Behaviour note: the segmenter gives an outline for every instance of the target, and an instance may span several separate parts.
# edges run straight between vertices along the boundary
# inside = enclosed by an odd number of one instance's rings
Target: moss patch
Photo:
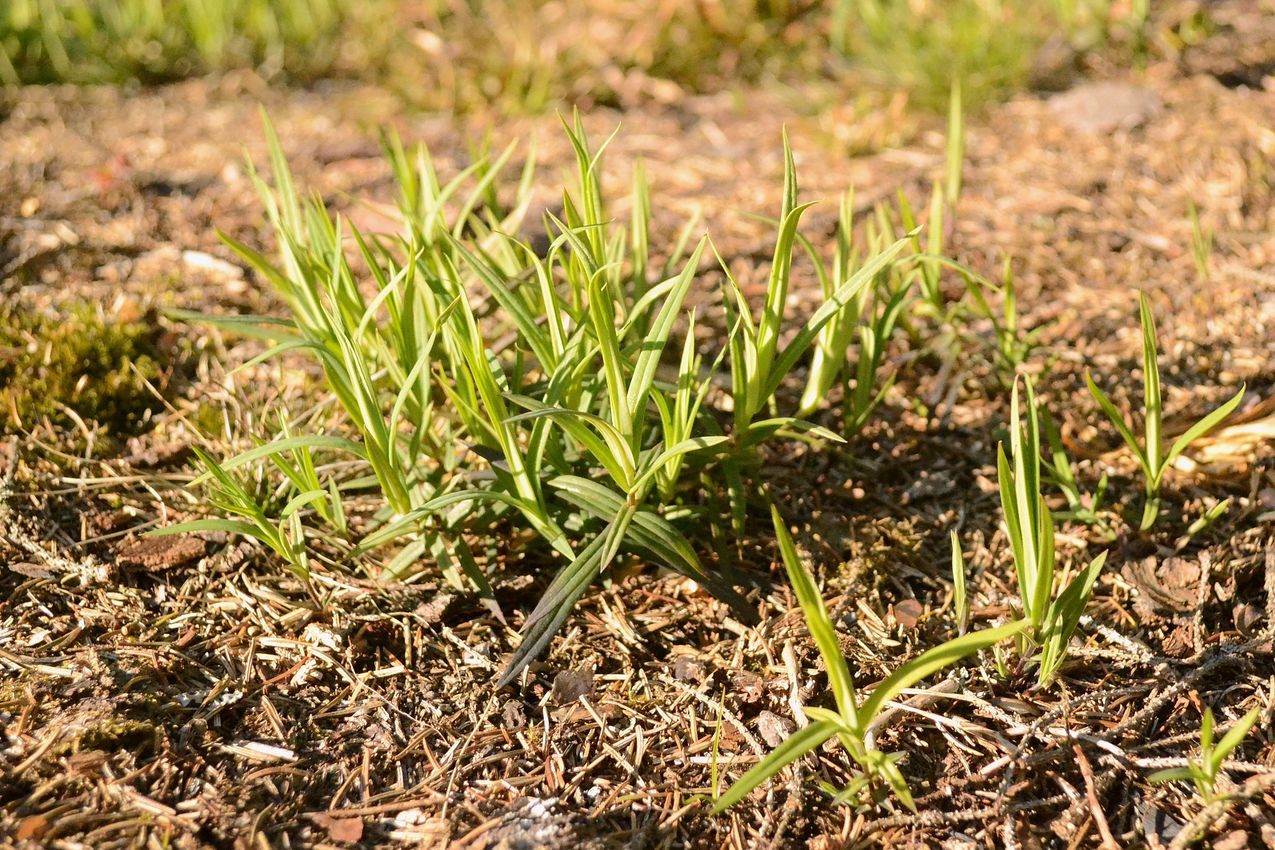
[[[29,311],[15,310],[0,314],[0,422],[4,430],[27,430],[46,417],[57,425],[74,424],[68,409],[86,421],[95,421],[116,434],[133,434],[142,430],[150,415],[161,407],[159,400],[146,388],[144,380],[156,381],[160,374],[156,341],[158,328],[148,321],[111,322],[86,305],[75,309],[59,322]]]

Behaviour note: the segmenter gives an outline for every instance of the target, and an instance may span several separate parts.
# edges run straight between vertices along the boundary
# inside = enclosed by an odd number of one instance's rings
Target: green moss
[[[95,421],[116,434],[132,434],[142,430],[148,415],[162,406],[143,381],[158,379],[160,371],[155,343],[157,328],[148,322],[109,322],[90,307],[81,307],[56,320],[27,311],[0,313],[0,420],[5,430],[27,430],[44,417],[60,426],[75,423],[68,409],[86,421]]]

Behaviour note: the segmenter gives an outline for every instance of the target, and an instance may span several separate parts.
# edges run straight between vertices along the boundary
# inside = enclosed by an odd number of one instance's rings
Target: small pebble
[[[505,704],[502,711],[502,726],[507,729],[518,730],[525,728],[527,724],[525,709],[522,703],[515,699],[510,699]]]
[[[758,715],[757,726],[759,735],[769,746],[776,747],[789,737],[796,727],[792,721],[769,711],[763,711]]]
[[[562,671],[555,676],[552,688],[552,697],[556,703],[563,705],[576,702],[581,698],[588,696],[592,688],[593,676],[592,670],[580,670],[578,671]]]
[[[672,666],[672,675],[676,680],[684,682],[702,682],[706,677],[707,669],[704,663],[690,656],[682,655],[676,658]]]

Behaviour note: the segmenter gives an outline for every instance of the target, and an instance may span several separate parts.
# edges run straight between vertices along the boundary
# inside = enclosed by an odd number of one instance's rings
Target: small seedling
[[[1210,278],[1209,265],[1214,245],[1214,235],[1212,229],[1202,223],[1195,203],[1192,200],[1189,204],[1189,215],[1192,233],[1191,245],[1193,257],[1199,278],[1202,283],[1207,283]]]
[[[1216,788],[1218,777],[1227,756],[1236,749],[1261,716],[1263,710],[1255,708],[1242,717],[1218,742],[1214,743],[1214,716],[1211,709],[1205,708],[1200,733],[1200,755],[1198,760],[1188,760],[1187,766],[1158,771],[1148,776],[1148,781],[1155,784],[1186,780],[1193,782],[1202,802],[1207,805],[1219,798]]]
[[[251,493],[220,464],[198,447],[192,447],[205,472],[200,478],[208,482],[208,501],[223,517],[197,519],[153,530],[150,537],[203,532],[216,532],[236,534],[263,543],[280,556],[292,571],[302,578],[308,578],[310,569],[299,511],[302,507],[331,498],[329,491],[322,488],[298,493],[289,499],[276,518],[272,518],[258,499]]]
[[[1144,383],[1144,438],[1142,446],[1135,437],[1132,429],[1107,395],[1097,385],[1087,371],[1086,380],[1091,393],[1135,457],[1144,474],[1145,488],[1145,504],[1139,527],[1144,532],[1153,525],[1159,513],[1164,475],[1177,457],[1191,444],[1217,426],[1238,407],[1245,393],[1244,385],[1231,398],[1191,427],[1177,439],[1165,454],[1162,439],[1162,408],[1160,375],[1157,357],[1158,347],[1155,323],[1145,293],[1140,293]]]
[[[1029,627],[1019,638],[1019,653],[1025,658],[1030,651],[1038,651],[1038,682],[1042,688],[1051,683],[1066,656],[1068,646],[1090,597],[1093,585],[1105,562],[1106,551],[1095,558],[1058,593],[1056,587],[1054,520],[1040,490],[1041,475],[1039,409],[1031,379],[1024,378],[1027,400],[1027,424],[1022,423],[1018,382],[1014,385],[1011,401],[1010,461],[1002,444],[998,446],[998,479],[1005,524],[1011,544],[1022,606]]]
[[[898,765],[903,753],[886,753],[870,745],[867,734],[872,722],[891,699],[918,681],[966,657],[1021,632],[1027,626],[1025,620],[961,636],[933,648],[901,666],[860,702],[844,656],[838,644],[834,627],[816,585],[802,563],[779,510],[771,504],[772,519],[785,568],[815,643],[826,665],[830,687],[836,703],[836,711],[808,706],[804,710],[813,722],[796,732],[747,772],[715,803],[713,813],[719,813],[745,798],[756,787],[799,758],[835,736],[862,770],[852,783],[836,796],[847,802],[871,786],[884,783],[903,805],[915,812],[912,796]]]

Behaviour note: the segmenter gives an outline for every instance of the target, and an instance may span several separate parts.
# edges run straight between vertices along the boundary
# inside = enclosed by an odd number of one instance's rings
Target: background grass
[[[10,0],[0,6],[0,81],[10,84],[60,82],[82,84],[164,81],[240,67],[256,67],[270,75],[283,74],[303,78],[370,69],[375,51],[384,44],[384,15],[399,5],[386,0],[110,0]]]
[[[1123,47],[1141,44],[1142,12],[1111,0],[834,0],[704,0],[694,3],[654,0],[624,3],[613,0],[368,0],[13,0],[0,8],[0,80],[8,84],[157,82],[236,68],[253,68],[267,76],[306,80],[328,76],[350,76],[386,83],[412,103],[429,108],[468,110],[495,104],[507,111],[540,112],[566,103],[619,105],[644,100],[672,100],[684,93],[728,90],[767,78],[843,80],[908,91],[920,105],[941,107],[953,77],[963,77],[969,103],[1000,97],[1116,38]]]

